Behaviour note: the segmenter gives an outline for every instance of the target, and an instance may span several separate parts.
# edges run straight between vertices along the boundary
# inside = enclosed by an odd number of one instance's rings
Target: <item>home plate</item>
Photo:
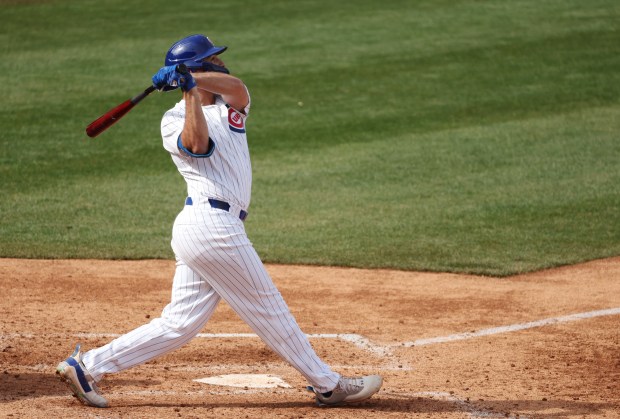
[[[292,387],[278,376],[263,374],[229,374],[202,378],[193,380],[196,382],[214,385],[248,388],[290,388]]]

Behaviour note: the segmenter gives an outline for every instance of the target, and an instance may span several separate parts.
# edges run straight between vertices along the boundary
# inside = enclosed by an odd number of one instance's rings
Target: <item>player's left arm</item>
[[[246,86],[241,80],[234,76],[225,73],[217,72],[201,72],[197,73],[193,73],[194,78],[199,89],[200,88],[221,96],[223,100],[236,110],[243,112],[249,102],[249,95]]]
[[[198,87],[220,96],[226,103],[239,112],[243,113],[250,101],[249,94],[245,85],[240,79],[231,75],[225,64],[218,55],[213,55],[202,61],[202,71],[193,73]]]

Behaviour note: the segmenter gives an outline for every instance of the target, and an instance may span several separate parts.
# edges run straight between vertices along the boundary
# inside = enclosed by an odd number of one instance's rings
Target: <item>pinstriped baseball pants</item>
[[[177,257],[177,262],[170,304],[165,307],[160,317],[118,338],[104,346],[85,353],[82,360],[97,382],[104,374],[118,372],[146,362],[181,347],[201,331],[213,313],[222,297],[267,345],[302,374],[318,391],[326,392],[334,388],[340,376],[334,372],[317,356],[264,267],[247,236],[242,221],[229,212],[202,206],[186,206],[176,219],[173,231],[172,247]]]

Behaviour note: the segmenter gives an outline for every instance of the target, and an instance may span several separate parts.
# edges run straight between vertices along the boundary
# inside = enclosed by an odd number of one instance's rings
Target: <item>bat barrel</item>
[[[86,132],[89,137],[93,138],[95,137],[110,127],[120,119],[136,105],[151,93],[156,90],[155,86],[151,85],[141,93],[113,108],[97,119],[89,124],[86,129]],[[183,74],[187,74],[187,69],[185,65],[182,64],[176,67],[178,71]]]
[[[134,107],[136,105],[130,100],[128,100],[107,112],[96,120],[89,124],[86,130],[87,135],[92,138],[96,137],[98,135],[107,129],[115,123]]]

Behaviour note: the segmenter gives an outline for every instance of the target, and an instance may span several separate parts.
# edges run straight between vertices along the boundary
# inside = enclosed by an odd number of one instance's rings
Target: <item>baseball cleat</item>
[[[108,402],[102,395],[91,375],[84,365],[81,360],[80,345],[78,344],[72,355],[64,361],[60,362],[56,369],[56,374],[70,387],[76,398],[85,405],[102,408],[108,407]]]
[[[369,398],[374,394],[378,392],[382,385],[382,377],[375,375],[370,376],[356,377],[355,378],[341,377],[336,387],[331,392],[321,393],[317,391],[309,385],[308,389],[316,394],[316,401],[319,406],[336,406],[363,401]]]

